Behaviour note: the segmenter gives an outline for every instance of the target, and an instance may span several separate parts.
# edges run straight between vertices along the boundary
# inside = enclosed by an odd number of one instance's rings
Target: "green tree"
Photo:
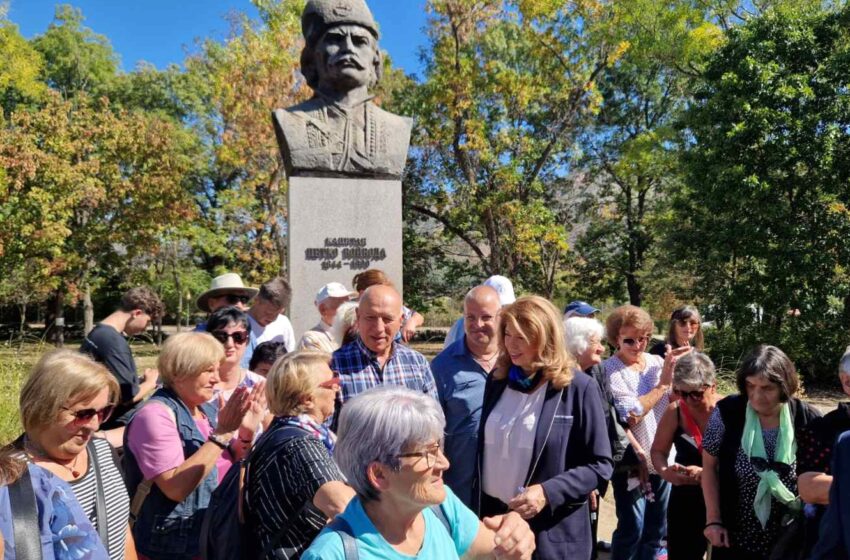
[[[670,240],[672,256],[690,267],[696,275],[694,290],[710,303],[709,312],[720,324],[730,326],[740,346],[767,340],[785,347],[801,369],[810,372],[833,371],[837,352],[848,342],[850,291],[847,264],[850,260],[850,170],[848,166],[850,107],[846,76],[850,54],[850,7],[836,13],[813,13],[807,9],[782,8],[771,11],[730,32],[728,43],[711,59],[685,122],[690,141],[683,159],[688,179],[675,201]]]
[[[42,69],[43,61],[40,55],[20,34],[18,27],[6,18],[7,4],[0,4],[0,50],[3,54],[3,59],[0,63],[0,101],[4,114],[8,115],[18,103],[38,100],[44,95],[46,88],[43,82],[39,79]]]

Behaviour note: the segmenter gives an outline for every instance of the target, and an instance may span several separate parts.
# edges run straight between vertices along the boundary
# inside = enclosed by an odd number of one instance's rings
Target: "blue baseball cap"
[[[567,304],[564,310],[564,315],[571,316],[589,316],[600,311],[598,309],[583,301],[576,300]]]

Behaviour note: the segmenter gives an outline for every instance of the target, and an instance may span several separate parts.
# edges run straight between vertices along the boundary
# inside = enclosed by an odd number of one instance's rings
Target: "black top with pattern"
[[[722,520],[730,533],[731,547],[751,553],[754,560],[768,556],[780,533],[780,524],[786,508],[773,499],[771,513],[766,529],[761,524],[755,515],[753,504],[760,479],[743,450],[739,447],[736,459],[735,470],[738,483],[737,489],[722,489],[723,493],[737,490],[738,496],[739,512],[735,519]],[[715,409],[710,417],[703,440],[703,449],[714,457],[719,456],[725,428],[719,409]],[[773,460],[778,436],[778,428],[762,430],[767,460]],[[791,492],[797,495],[796,472],[796,460],[789,472],[784,476],[780,474],[780,479]],[[722,493],[719,498],[722,502],[725,498]]]

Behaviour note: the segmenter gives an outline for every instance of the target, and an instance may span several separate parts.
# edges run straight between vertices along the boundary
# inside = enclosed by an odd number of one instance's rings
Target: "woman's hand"
[[[266,394],[265,390],[266,382],[262,381],[252,388],[248,400],[248,409],[242,420],[239,430],[239,437],[242,439],[252,439],[262,421],[268,412]]]
[[[541,485],[537,484],[528,487],[522,492],[516,496],[508,503],[508,507],[512,510],[517,512],[523,519],[527,520],[534,517],[547,505],[548,501]]]
[[[695,465],[682,467],[681,472],[690,478],[693,482],[693,484],[699,485],[701,483],[703,468]]]
[[[673,370],[678,359],[692,350],[692,347],[688,346],[679,347],[674,349],[669,344],[665,346],[666,352],[662,371],[659,382],[662,385],[671,385],[673,377]]]
[[[687,472],[686,467],[676,464],[669,466],[659,473],[662,478],[668,482],[676,486],[695,485],[699,484],[698,480],[691,477]]]
[[[517,514],[512,512],[505,515],[493,517],[487,517],[482,520],[483,525],[495,533],[493,540],[495,547],[492,552],[496,559],[524,560],[530,560],[536,547],[534,534],[526,522],[517,518]]]
[[[713,524],[704,529],[704,535],[713,547],[729,547],[730,545],[729,536],[726,528],[721,525]]]
[[[217,434],[230,434],[239,428],[251,404],[249,389],[242,387],[237,387],[234,391],[229,400],[225,403],[224,396],[220,393],[218,398],[219,410],[217,428],[213,431]]]

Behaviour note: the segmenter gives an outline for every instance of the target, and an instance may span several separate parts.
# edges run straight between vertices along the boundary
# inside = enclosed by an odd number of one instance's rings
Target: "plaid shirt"
[[[390,355],[382,369],[374,353],[358,338],[334,352],[331,361],[331,369],[341,378],[341,390],[338,394],[338,406],[367,389],[380,385],[386,384],[403,386],[429,394],[436,400],[438,396],[430,366],[423,355],[400,343],[393,343]]]

